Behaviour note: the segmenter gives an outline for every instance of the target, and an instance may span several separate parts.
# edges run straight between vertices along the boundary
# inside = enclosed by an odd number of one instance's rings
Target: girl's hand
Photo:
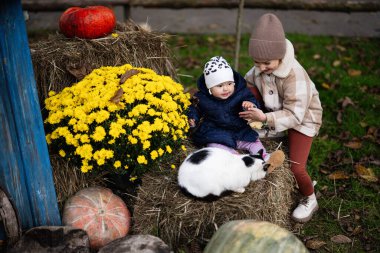
[[[251,110],[252,109],[256,107],[252,102],[248,101],[243,101],[242,106],[245,111]]]
[[[195,119],[190,119],[188,120],[190,127],[195,127],[196,126],[195,121]]]
[[[266,122],[267,119],[265,113],[263,113],[263,111],[257,108],[252,108],[246,111],[240,112],[239,111],[239,116],[245,120],[249,121],[247,122],[255,121]]]

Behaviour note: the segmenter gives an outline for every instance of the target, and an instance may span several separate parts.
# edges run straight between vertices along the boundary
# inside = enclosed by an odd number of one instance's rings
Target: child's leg
[[[207,147],[214,147],[223,149],[228,151],[234,154],[240,154],[234,149],[229,147],[222,144],[216,143],[211,143],[207,144]]]
[[[296,179],[300,191],[302,195],[307,196],[313,194],[314,190],[313,184],[311,179],[307,172],[306,167],[307,161],[311,147],[313,139],[312,137],[309,137],[295,130],[292,129],[288,130],[289,146],[289,160],[296,162],[296,163],[291,162],[291,169]]]
[[[263,158],[265,159],[268,155],[265,148],[259,138],[256,138],[258,139],[254,142],[238,141],[237,142],[237,148],[239,149],[248,151],[249,153],[253,155],[258,153],[262,148],[263,152]]]
[[[307,136],[295,130],[291,129],[292,130],[288,130],[289,146],[289,157],[291,161],[291,170],[295,177],[301,193],[303,195],[306,197],[305,201],[301,201],[295,210],[293,211],[292,216],[293,219],[298,222],[305,222],[309,221],[312,217],[313,213],[318,210],[318,205],[316,197],[314,193],[314,187],[310,177],[307,172],[306,165],[312,143],[313,138]]]

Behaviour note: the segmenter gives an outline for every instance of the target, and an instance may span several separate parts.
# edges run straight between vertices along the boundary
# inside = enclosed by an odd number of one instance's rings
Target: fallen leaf
[[[370,135],[376,137],[378,134],[378,128],[374,127],[369,127],[367,131],[367,135]]]
[[[342,131],[339,135],[338,137],[340,140],[345,141],[349,139],[350,137],[350,132],[348,131]]]
[[[362,146],[362,142],[359,140],[353,140],[351,141],[350,141],[344,144],[344,146],[352,149],[360,149]]]
[[[117,90],[114,95],[110,100],[112,102],[118,104],[120,101],[122,97],[124,92],[122,88],[121,88]]]
[[[324,174],[329,174],[329,171],[324,169],[320,169],[320,172]]]
[[[361,226],[356,226],[358,227],[355,227],[352,233],[352,235],[357,235],[363,232],[363,228],[362,230]]]
[[[344,235],[337,235],[332,237],[331,236],[331,241],[335,243],[339,243],[342,244],[346,243],[350,243],[353,241],[350,238]]]
[[[326,242],[325,242],[321,240],[315,239],[311,239],[313,240],[308,240],[305,245],[306,245],[307,248],[311,249],[316,250],[320,248],[325,245],[326,245]]]
[[[336,119],[339,124],[343,123],[342,122],[343,115],[342,110],[339,110],[337,115]]]
[[[216,40],[212,37],[208,36],[207,39],[208,42],[210,43],[214,43],[215,41]],[[208,26],[211,28],[209,29],[215,29],[217,26],[215,23],[213,27],[213,24],[212,24]]]
[[[334,180],[341,180],[348,179],[350,178],[348,174],[346,172],[342,171],[336,171],[332,173],[328,176],[329,179]]]
[[[349,105],[353,105],[353,106],[355,105],[353,101],[348,97],[346,96],[347,97],[343,97],[345,98],[338,101],[339,102],[340,102],[342,106],[343,109],[347,107]]]
[[[355,167],[356,172],[359,176],[367,181],[372,182],[377,182],[378,180],[377,176],[375,174],[372,169],[368,168],[365,167],[359,164],[358,163]]]
[[[344,57],[342,58],[346,61],[352,61],[352,57]]]
[[[141,71],[134,69],[130,69],[132,70],[127,70],[120,78],[120,82],[118,83],[122,84],[125,83],[127,79],[134,75],[138,74]]]
[[[348,71],[348,75],[352,77],[359,76],[362,74],[361,70],[349,69]]]
[[[70,64],[66,66],[66,70],[72,75],[79,81],[82,80],[85,76],[91,72],[91,70],[90,66],[86,65],[86,64],[79,66],[76,64]]]
[[[340,45],[336,45],[336,48],[341,51],[343,52],[346,51],[346,48]]]
[[[341,65],[341,61],[339,60],[335,60],[332,65],[335,67],[337,67]]]
[[[318,54],[314,54],[313,57],[313,59],[317,60],[321,58],[322,57]]]
[[[320,139],[323,140],[327,140],[329,138],[328,134],[324,134],[326,135],[321,136]]]
[[[327,83],[322,83],[322,87],[325,89],[330,89],[330,85]]]
[[[322,191],[327,191],[328,190],[328,186],[326,185],[322,187],[321,190]]]
[[[333,49],[333,45],[327,45],[325,48],[329,51],[331,52]]]

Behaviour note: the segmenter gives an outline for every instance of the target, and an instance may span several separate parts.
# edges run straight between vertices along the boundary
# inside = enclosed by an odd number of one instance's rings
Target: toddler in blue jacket
[[[188,115],[190,127],[194,128],[191,137],[192,141],[198,146],[217,147],[230,151],[232,153],[238,153],[236,149],[248,151],[251,154],[256,154],[263,149],[263,157],[265,161],[269,156],[258,137],[258,133],[252,129],[247,123],[247,121],[239,117],[239,111],[246,110],[259,106],[258,103],[252,93],[248,88],[245,80],[240,74],[233,70],[224,58],[220,56],[213,57],[205,64],[203,73],[199,78],[197,82],[198,92],[194,94],[193,99],[196,102],[191,105]]]

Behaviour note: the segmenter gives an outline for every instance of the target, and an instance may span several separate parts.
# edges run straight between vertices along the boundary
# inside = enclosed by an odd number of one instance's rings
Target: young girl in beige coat
[[[268,13],[260,17],[251,36],[249,44],[249,53],[254,62],[254,66],[245,76],[246,80],[257,88],[260,93],[265,110],[261,110],[256,108],[240,113],[240,117],[249,121],[262,121],[266,127],[265,136],[278,136],[287,130],[289,145],[289,157],[291,161],[291,169],[294,174],[301,193],[305,198],[292,213],[292,218],[299,222],[307,222],[318,208],[318,204],[314,192],[313,184],[306,170],[306,165],[314,136],[318,134],[322,121],[322,108],[317,90],[305,70],[295,58],[293,44],[285,38],[285,34],[280,20],[273,14]]]

